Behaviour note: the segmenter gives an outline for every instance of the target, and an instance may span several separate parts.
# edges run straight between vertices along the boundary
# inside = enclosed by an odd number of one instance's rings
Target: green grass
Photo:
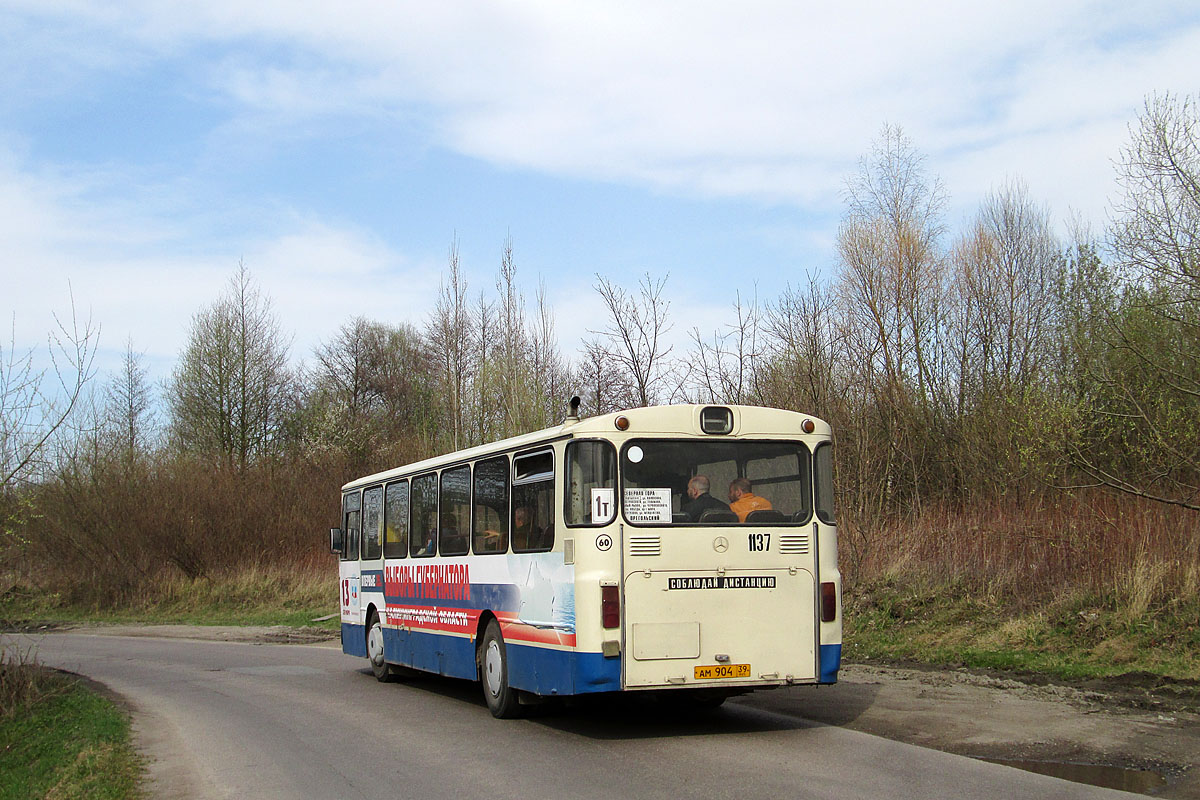
[[[844,654],[848,661],[882,660],[1033,673],[1069,680],[1116,677],[1134,673],[1186,681],[1200,680],[1200,597],[1161,598],[1133,609],[1119,597],[1064,593],[1041,602],[1012,600],[953,584],[936,584],[890,579],[860,587],[845,598]]]
[[[44,670],[33,664],[1,663],[6,683],[18,682],[31,690],[21,698],[7,697],[15,705],[0,714],[0,800],[25,800],[29,798],[102,800],[141,797],[142,761],[130,744],[130,723],[126,714],[112,703],[69,678],[46,674],[35,679],[15,681],[10,670]]]

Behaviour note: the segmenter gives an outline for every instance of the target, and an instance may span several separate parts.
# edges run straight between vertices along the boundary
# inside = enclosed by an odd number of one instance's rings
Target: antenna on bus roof
[[[571,396],[569,403],[569,412],[564,420],[564,424],[572,422],[578,422],[580,418],[579,415],[579,408],[581,401],[580,396]]]

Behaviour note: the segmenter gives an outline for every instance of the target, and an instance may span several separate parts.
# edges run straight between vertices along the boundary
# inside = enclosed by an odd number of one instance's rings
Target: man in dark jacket
[[[704,511],[709,509],[730,512],[730,506],[714,497],[709,493],[710,487],[710,482],[707,476],[697,475],[689,481],[687,492],[690,500],[682,505],[681,511],[687,514],[691,522],[698,522]]]

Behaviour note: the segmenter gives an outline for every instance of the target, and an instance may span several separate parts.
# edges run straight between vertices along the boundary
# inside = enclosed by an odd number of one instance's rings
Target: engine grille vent
[[[657,535],[653,536],[632,536],[629,538],[630,556],[657,556],[661,555],[661,538]]]
[[[809,553],[809,537],[807,533],[800,534],[783,534],[780,538],[780,552],[784,554],[805,555]]]

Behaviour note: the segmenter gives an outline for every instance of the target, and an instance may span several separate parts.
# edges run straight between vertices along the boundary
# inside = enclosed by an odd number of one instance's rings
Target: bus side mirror
[[[336,554],[341,554],[344,549],[344,535],[341,528],[330,528],[330,552]]]

